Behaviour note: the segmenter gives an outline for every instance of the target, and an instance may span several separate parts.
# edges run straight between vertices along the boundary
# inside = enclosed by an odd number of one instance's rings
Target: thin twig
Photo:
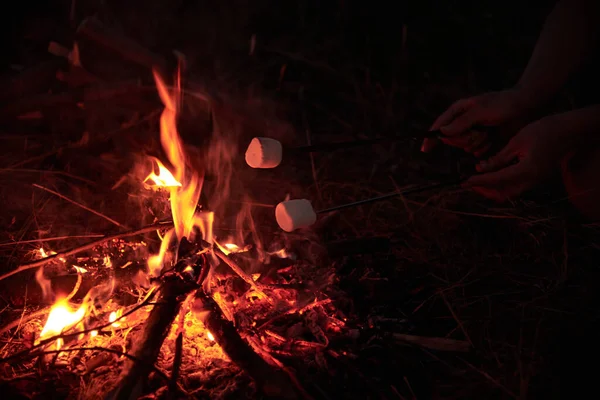
[[[34,187],[38,188],[47,192],[55,195],[58,197],[78,206],[83,209],[103,218],[112,223],[122,228],[128,228],[117,221],[103,214],[88,207],[69,198],[57,192],[37,184],[33,184]]]
[[[518,396],[505,386],[501,384],[501,383],[486,372],[477,368],[473,365],[466,361],[466,360],[459,358],[463,362],[470,368],[474,371],[475,371],[481,375],[493,384],[502,390],[511,397],[516,399]]]
[[[271,303],[274,301],[271,298],[265,294],[261,287],[232,260],[219,249],[213,246],[213,252],[226,264],[241,278],[252,287],[252,289],[263,296]]]
[[[452,315],[452,316],[460,328],[468,342],[470,343],[471,347],[475,347],[462,322],[458,317],[450,304],[447,299],[444,293],[444,291],[441,291],[440,294],[444,302]]]
[[[17,173],[38,173],[49,174],[60,175],[81,181],[88,184],[94,186],[98,184],[90,180],[74,175],[64,171],[48,170],[31,169],[9,168],[0,168],[0,173],[6,172]]]
[[[173,221],[168,221],[166,222],[161,222],[141,228],[107,236],[101,238],[83,245],[64,251],[55,254],[45,258],[21,265],[13,270],[0,276],[0,281],[18,273],[41,266],[58,259],[67,257],[80,252],[91,249],[106,242],[124,237],[133,236],[157,230],[163,228],[169,228],[173,226]]]
[[[92,234],[88,235],[83,235],[65,236],[53,237],[49,238],[35,239],[20,241],[0,243],[0,247],[15,245],[27,244],[34,243],[40,243],[54,241],[64,240],[68,239],[91,238],[101,238],[105,236],[101,234]]]

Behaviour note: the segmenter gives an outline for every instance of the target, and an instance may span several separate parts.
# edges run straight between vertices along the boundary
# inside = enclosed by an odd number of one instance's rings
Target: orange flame
[[[158,159],[155,159],[156,164],[158,165],[159,173],[158,175],[152,172],[148,175],[144,181],[145,183],[151,180],[155,186],[160,187],[181,187],[182,185],[171,173]]]
[[[52,307],[45,325],[40,334],[40,340],[46,339],[46,338],[61,334],[63,331],[72,327],[79,323],[84,317],[87,310],[86,304],[82,305],[76,310],[71,307],[66,300],[62,299],[55,303]],[[57,350],[62,346],[62,340],[57,338]]]
[[[160,116],[160,134],[161,144],[170,162],[174,168],[174,173],[170,174],[179,185],[169,186],[171,207],[177,237],[180,241],[184,237],[190,238],[194,225],[194,217],[202,186],[203,180],[193,169],[186,169],[186,155],[177,128],[177,117],[181,102],[180,73],[177,74],[176,85],[172,93],[157,72],[153,71],[158,93],[165,108]]]

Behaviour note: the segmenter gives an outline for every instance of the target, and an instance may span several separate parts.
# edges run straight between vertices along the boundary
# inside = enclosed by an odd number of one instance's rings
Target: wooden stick
[[[437,131],[425,132],[420,131],[412,135],[402,136],[391,136],[369,139],[332,143],[322,143],[286,149],[285,152],[298,153],[309,153],[322,151],[326,152],[344,149],[354,147],[365,146],[388,141],[404,141],[412,139],[438,138],[442,136],[441,132]]]
[[[384,200],[398,196],[410,194],[455,185],[463,181],[463,179],[458,179],[454,180],[438,183],[418,186],[386,194],[376,197],[355,202],[332,207],[317,211],[316,214],[322,214],[343,209],[360,206],[363,205]]]
[[[167,221],[165,222],[161,222],[141,228],[111,235],[105,236],[99,239],[90,242],[81,246],[57,253],[48,257],[21,265],[13,270],[0,276],[0,281],[19,273],[25,271],[41,266],[61,258],[67,257],[92,248],[111,240],[137,235],[165,228],[169,228],[173,226],[173,221]]]

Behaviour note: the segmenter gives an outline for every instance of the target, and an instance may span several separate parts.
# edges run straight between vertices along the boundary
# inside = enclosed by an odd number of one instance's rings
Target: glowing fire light
[[[82,305],[76,310],[72,309],[66,300],[63,299],[56,302],[52,307],[45,325],[40,334],[40,339],[42,340],[52,336],[61,334],[63,331],[72,327],[78,323],[84,318],[86,311],[86,306]],[[62,340],[58,339],[56,344],[59,349],[62,345]]]
[[[73,266],[73,267],[76,271],[77,273],[82,274],[87,273],[88,271],[88,270],[82,267],[81,267],[74,265]]]
[[[118,327],[122,324],[119,322],[115,322],[122,314],[122,309],[119,309],[119,310],[115,312],[116,311],[111,312],[109,316],[109,322],[113,323],[110,325],[115,328]]]
[[[153,184],[159,187],[169,187],[167,188],[175,187],[181,187],[182,185],[171,173],[158,159],[155,159],[159,169],[159,173],[157,176],[153,171],[148,175],[144,181],[144,183],[150,180],[154,183]]]
[[[207,336],[210,341],[215,341],[215,339],[211,332],[209,331],[207,331]]]
[[[162,243],[159,253],[148,258],[148,267],[152,276],[157,276],[163,267],[164,259],[174,233],[178,241],[185,237],[189,240],[193,240],[194,227],[198,227],[207,242],[212,243],[212,227],[213,217],[212,213],[196,211],[204,179],[194,169],[189,167],[183,145],[178,132],[176,123],[181,101],[181,78],[178,70],[174,89],[170,89],[156,71],[153,71],[157,89],[164,108],[160,118],[160,136],[161,144],[169,161],[174,170],[168,170],[159,160],[154,159],[159,168],[159,174],[151,173],[144,182],[151,180],[158,186],[168,188],[174,227],[162,239]]]
[[[222,245],[215,240],[214,242],[217,246],[224,254],[228,255],[234,253],[241,253],[250,250],[250,246],[241,247],[235,244],[231,243],[226,243]]]

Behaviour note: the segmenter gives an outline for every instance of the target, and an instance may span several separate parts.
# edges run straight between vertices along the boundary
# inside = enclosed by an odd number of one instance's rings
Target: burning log
[[[282,370],[268,363],[255,352],[246,341],[242,339],[232,322],[227,320],[218,306],[203,290],[199,289],[196,294],[195,302],[193,307],[200,319],[213,336],[215,340],[232,361],[249,374],[263,393],[271,398],[287,399],[311,398],[294,378]]]
[[[134,352],[134,357],[142,362],[131,362],[126,367],[119,384],[110,398],[117,400],[121,400],[137,398],[141,395],[141,385],[149,375],[161,349],[162,345],[168,334],[170,327],[180,311],[181,305],[187,294],[197,286],[192,277],[187,271],[188,260],[182,260],[172,269],[163,274],[159,297],[146,322],[142,336]],[[195,264],[197,270],[204,266],[205,260],[201,255]]]

